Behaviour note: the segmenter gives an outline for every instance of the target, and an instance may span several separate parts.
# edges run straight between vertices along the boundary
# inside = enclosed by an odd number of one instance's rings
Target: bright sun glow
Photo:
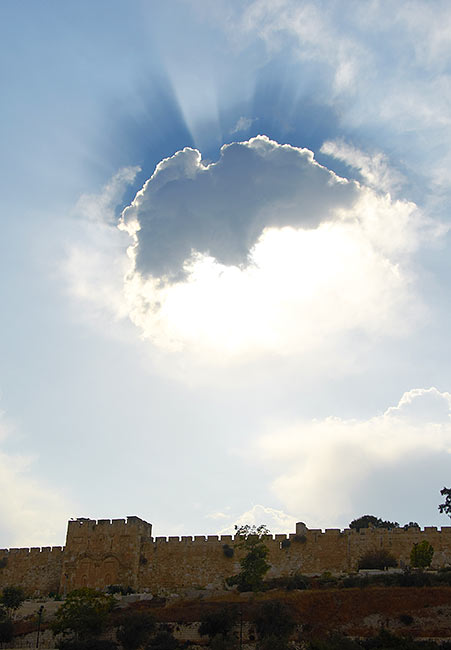
[[[370,327],[373,319],[381,326],[381,314],[385,314],[393,325],[393,305],[390,298],[396,288],[400,297],[404,280],[400,277],[397,267],[391,264],[378,252],[355,224],[343,222],[306,231],[290,228],[266,229],[252,251],[251,264],[243,269],[220,265],[213,258],[197,255],[189,264],[187,281],[161,288],[155,280],[144,281],[137,275],[131,275],[125,287],[132,320],[142,328],[144,336],[152,339],[157,345],[177,349],[194,343],[197,348],[218,352],[228,356],[265,350],[282,353],[320,344],[324,337],[350,327]]]

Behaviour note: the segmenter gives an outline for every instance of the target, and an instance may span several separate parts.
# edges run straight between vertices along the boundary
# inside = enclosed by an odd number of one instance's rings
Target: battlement
[[[158,593],[165,590],[212,585],[221,588],[225,579],[239,570],[239,560],[243,557],[242,535],[151,536],[153,526],[139,517],[131,516],[123,519],[98,519],[80,518],[69,521],[66,546],[0,549],[0,589],[6,584],[21,584],[28,594],[45,594],[55,590],[61,593],[84,586],[102,589],[113,583]],[[371,527],[358,530],[345,528],[308,529],[304,522],[298,522],[294,532],[263,536],[268,549],[268,561],[271,567],[267,577],[286,577],[301,573],[316,575],[328,570],[334,573],[352,573],[358,569],[359,562],[364,554],[377,548],[385,548],[394,556],[400,567],[408,566],[413,545],[423,540],[430,542],[434,549],[432,568],[451,567],[451,525],[440,528],[433,526],[384,529]]]
[[[130,516],[125,519],[100,519],[96,520],[87,518],[79,518],[68,521],[67,539],[74,535],[78,537],[80,536],[98,534],[106,534],[108,535],[117,533],[122,534],[139,534],[150,538],[152,531],[152,525],[137,516]]]
[[[58,546],[53,547],[42,547],[20,548],[0,549],[0,558],[17,557],[22,557],[32,555],[34,556],[39,555],[47,555],[51,554],[58,555],[62,555],[64,551],[64,547]]]

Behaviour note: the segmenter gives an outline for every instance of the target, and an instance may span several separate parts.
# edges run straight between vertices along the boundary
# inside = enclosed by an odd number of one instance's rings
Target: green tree
[[[141,611],[125,611],[120,620],[120,625],[116,635],[118,640],[125,650],[135,650],[146,643],[153,632],[154,632],[156,623],[154,618],[150,613]]]
[[[431,564],[434,553],[434,549],[430,543],[426,540],[422,540],[424,541],[418,543],[414,543],[410,555],[410,562],[411,566],[418,568],[426,568]]]
[[[438,507],[440,513],[444,513],[450,517],[451,519],[451,488],[448,488],[444,487],[440,492],[441,496],[445,496],[445,500],[444,503],[440,504]]]
[[[66,599],[57,611],[55,616],[56,620],[52,627],[54,634],[73,634],[76,640],[83,640],[98,636],[104,630],[108,615],[111,611],[115,602],[113,597],[93,589],[87,588],[83,588],[70,592]]]
[[[25,595],[23,589],[18,586],[11,585],[4,587],[0,598],[0,602],[7,611],[10,617],[11,617],[14,611],[18,609],[25,599]]]
[[[264,537],[271,533],[265,525],[255,526],[245,525],[240,527],[235,526],[236,532],[236,536],[241,540],[235,545],[247,553],[240,560],[241,572],[227,579],[227,584],[232,586],[237,585],[239,591],[260,591],[263,587],[263,579],[270,567],[267,558],[269,551],[264,542]]]
[[[385,521],[373,515],[364,515],[350,522],[349,527],[350,529],[354,529],[358,531],[363,528],[370,528],[368,527],[391,529],[399,527],[399,523],[395,522]]]

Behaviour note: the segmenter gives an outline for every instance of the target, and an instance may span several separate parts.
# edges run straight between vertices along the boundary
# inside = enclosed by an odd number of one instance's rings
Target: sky
[[[451,4],[446,0],[347,0],[214,0],[121,1],[117,0],[4,0],[0,4],[0,141],[1,201],[0,272],[0,547],[62,545],[69,517],[120,518],[136,514],[152,524],[155,536],[230,533],[240,523],[266,524],[273,533],[293,532],[297,520],[312,528],[344,528],[359,515],[370,514],[401,523],[447,526],[450,519],[437,511],[442,487],[451,485],[451,254]]]

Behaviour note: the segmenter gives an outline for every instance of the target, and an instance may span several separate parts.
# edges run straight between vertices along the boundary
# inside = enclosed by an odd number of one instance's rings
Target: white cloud
[[[352,207],[357,200],[358,188],[356,183],[341,178],[316,162],[311,151],[277,143],[264,136],[258,136],[244,142],[235,142],[222,146],[219,162],[204,164],[199,151],[186,148],[158,164],[153,174],[123,213],[122,226],[134,239],[134,257],[136,270],[144,277],[153,276],[166,283],[183,280],[187,275],[186,265],[197,254],[214,257],[221,265],[248,266],[250,253],[265,229],[289,226],[310,229],[335,219],[338,210]]]
[[[0,493],[4,496],[0,501],[0,528],[3,546],[12,547],[25,547],[64,544],[66,522],[74,511],[74,506],[62,495],[61,490],[33,477],[33,466],[37,463],[37,459],[22,455],[0,450]],[[3,416],[0,422],[0,442],[12,437],[12,433]]]
[[[237,122],[233,128],[231,129],[230,133],[233,134],[241,132],[248,130],[255,121],[255,118],[250,118],[242,116],[237,120]]]
[[[383,153],[379,152],[370,155],[341,140],[324,142],[321,148],[321,152],[340,160],[359,171],[365,184],[378,191],[392,192],[398,190],[403,184],[405,180],[399,172],[390,168],[388,162],[387,158]]]
[[[236,46],[243,41],[262,40],[270,58],[276,52],[292,63],[297,60],[299,67],[299,84],[317,65],[316,84],[308,90],[336,109],[342,126],[360,134],[364,132],[379,143],[384,142],[394,156],[423,177],[423,193],[436,197],[438,191],[449,194],[448,171],[450,164],[451,122],[449,107],[451,96],[451,77],[449,73],[451,9],[447,0],[430,3],[419,0],[399,4],[389,10],[386,2],[365,3],[350,1],[345,4],[332,2],[322,3],[292,0],[254,0],[228,24],[231,40]]]
[[[327,359],[344,369],[355,356],[354,346],[346,345],[346,339],[354,332],[369,338],[405,334],[421,316],[421,305],[414,291],[410,260],[419,243],[423,217],[413,202],[393,200],[389,195],[341,178],[315,162],[312,152],[258,137],[243,143],[224,146],[219,163],[204,165],[199,152],[188,148],[161,162],[123,215],[119,230],[110,224],[111,218],[87,221],[85,241],[73,246],[67,265],[74,293],[90,301],[94,310],[112,309],[117,318],[128,315],[144,337],[160,350],[184,350],[196,364],[240,362],[263,355],[296,355]],[[104,204],[111,211],[108,186],[99,199],[94,199],[94,212]],[[84,201],[83,210],[89,210],[89,201]]]
[[[288,514],[281,510],[262,505],[254,505],[253,507],[233,519],[233,523],[226,527],[220,530],[218,534],[235,534],[235,525],[239,527],[247,524],[252,525],[266,525],[272,534],[295,532],[295,525],[297,520],[293,516]]]
[[[295,354],[318,349],[354,330],[373,334],[395,334],[401,328],[408,328],[408,314],[420,314],[412,299],[409,257],[416,247],[422,218],[414,203],[394,200],[369,188],[342,179],[316,163],[310,151],[276,143],[260,136],[247,142],[224,146],[219,163],[203,165],[199,152],[186,149],[163,161],[123,215],[122,228],[127,230],[135,243],[130,250],[131,268],[125,280],[125,295],[131,319],[156,346],[173,349],[191,348],[216,361],[264,353]]]
[[[322,420],[302,421],[290,425],[272,426],[272,431],[260,439],[258,446],[260,458],[275,476],[272,486],[275,494],[286,509],[295,513],[310,526],[345,525],[350,518],[363,513],[356,512],[365,482],[372,478],[371,494],[383,514],[391,504],[386,504],[384,496],[377,502],[378,491],[383,494],[383,482],[392,474],[397,475],[397,487],[410,495],[412,507],[418,510],[426,485],[442,480],[434,474],[441,458],[451,453],[451,394],[439,392],[436,388],[412,390],[404,394],[397,405],[388,409],[384,414],[365,420],[347,420],[331,417]],[[421,480],[417,474],[417,464],[424,459]]]

